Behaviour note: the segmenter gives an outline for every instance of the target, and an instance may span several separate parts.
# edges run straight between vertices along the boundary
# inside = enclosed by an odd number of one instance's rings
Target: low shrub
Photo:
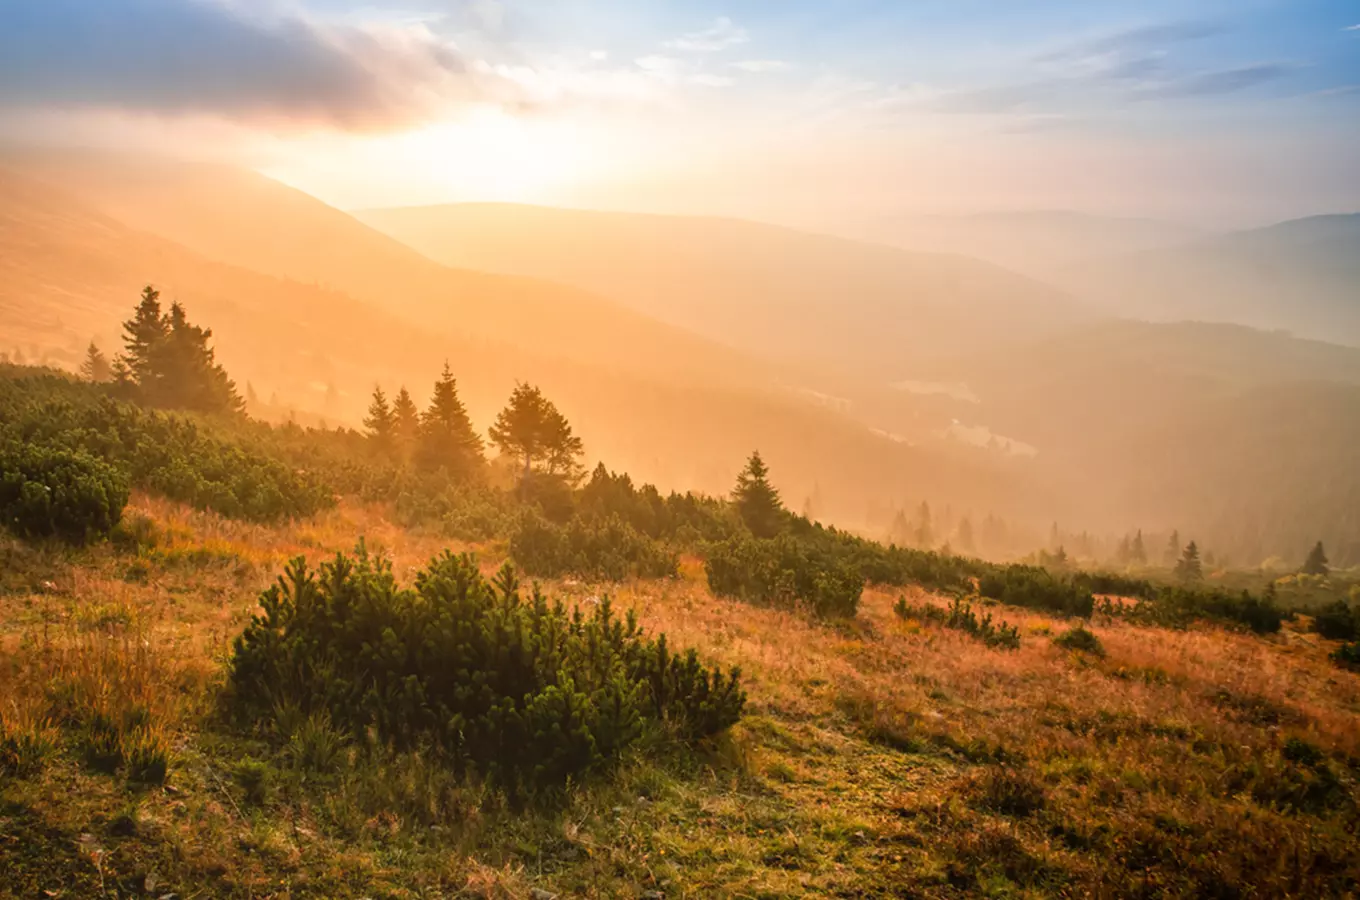
[[[1067,650],[1078,651],[1101,657],[1106,655],[1104,647],[1098,636],[1082,625],[1078,626],[1053,639],[1054,644]]]
[[[1018,649],[1020,645],[1020,635],[1017,627],[1003,623],[995,623],[990,612],[978,616],[971,603],[955,597],[948,610],[932,604],[908,604],[904,596],[899,598],[893,609],[900,618],[934,621],[948,628],[962,631],[982,641],[989,647],[1005,649]]]
[[[652,639],[642,634],[632,614],[620,621],[606,599],[588,613],[549,603],[536,588],[526,600],[508,566],[491,582],[481,575],[473,558],[446,553],[432,561],[408,589],[397,586],[389,564],[360,550],[355,558],[341,554],[314,573],[299,558],[261,599],[262,611],[235,642],[225,703],[244,720],[270,726],[289,742],[291,756],[314,768],[332,764],[343,735],[354,739],[372,732],[399,751],[430,747],[458,773],[481,773],[514,796],[554,789],[607,763],[649,731],[663,726],[690,740],[712,736],[737,721],[745,702],[737,670],[727,674],[702,665],[693,652],[672,656],[664,636]]]
[[[675,552],[640,533],[616,517],[588,520],[577,517],[564,526],[554,524],[531,509],[521,514],[510,539],[510,554],[528,575],[543,577],[573,575],[592,580],[619,581],[632,577],[647,578],[674,577],[678,572],[678,558]]]
[[[863,574],[838,555],[815,544],[786,534],[772,539],[739,537],[709,547],[706,568],[708,585],[715,595],[761,604],[789,608],[804,606],[817,616],[829,618],[849,618],[855,616],[864,584]]]
[[[40,443],[11,439],[0,441],[0,522],[22,538],[54,537],[74,543],[81,544],[109,536],[119,522],[129,497],[127,481],[117,469],[83,452]]]
[[[1068,616],[1090,617],[1094,609],[1094,597],[1090,588],[1039,567],[1024,565],[997,566],[983,574],[978,580],[978,591],[981,596],[1009,605],[1053,612]]]
[[[1337,666],[1355,671],[1360,671],[1360,642],[1339,645],[1329,656]]]
[[[1349,603],[1343,599],[1338,600],[1319,609],[1314,618],[1314,630],[1323,637],[1332,640],[1352,641],[1360,636],[1360,610],[1353,610]]]

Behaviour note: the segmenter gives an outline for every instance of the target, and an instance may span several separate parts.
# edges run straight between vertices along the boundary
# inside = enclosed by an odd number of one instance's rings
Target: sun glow
[[[319,137],[279,148],[274,163],[266,167],[266,174],[350,208],[365,206],[490,201],[546,204],[561,203],[583,184],[603,175],[608,157],[598,136],[579,124],[559,118],[521,116],[490,108],[470,111],[456,119],[437,122],[408,132],[358,137]]]

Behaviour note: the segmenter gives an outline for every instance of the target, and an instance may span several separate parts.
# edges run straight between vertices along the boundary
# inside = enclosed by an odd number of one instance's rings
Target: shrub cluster
[[[1314,618],[1314,628],[1318,634],[1325,638],[1333,640],[1352,641],[1360,637],[1360,608],[1353,609],[1345,599],[1338,599],[1332,603],[1319,609]]]
[[[741,537],[710,545],[706,565],[708,585],[715,595],[735,598],[743,601],[787,608],[804,606],[817,616],[829,618],[854,617],[865,582],[862,573],[840,556],[820,545],[785,534],[772,539]]]
[[[1025,565],[995,566],[981,576],[978,583],[978,591],[983,596],[1009,605],[1053,612],[1069,616],[1089,617],[1093,611],[1095,600],[1089,588],[1072,580],[1038,567]]]
[[[446,554],[433,560],[408,589],[397,586],[388,563],[368,556],[361,547],[356,557],[340,555],[314,573],[299,558],[261,599],[262,611],[235,642],[227,701],[246,719],[265,723],[286,710],[327,717],[338,728],[355,736],[371,729],[399,750],[429,746],[460,772],[479,772],[514,794],[552,788],[599,766],[662,722],[690,740],[714,735],[737,721],[745,701],[736,669],[728,674],[701,665],[694,652],[672,655],[663,636],[651,640],[642,633],[632,615],[621,621],[604,601],[587,614],[550,603],[535,589],[526,602],[509,567],[489,582],[470,557]]]
[[[32,374],[32,370],[13,369],[0,374],[0,439],[26,445],[34,444],[99,459],[120,473],[126,483],[229,517],[264,522],[307,516],[334,503],[334,494],[319,478],[279,458],[270,440],[259,438],[268,426],[251,427],[231,421],[193,420],[182,415],[150,411],[111,399],[102,386],[73,382],[54,373]]]
[[[1018,628],[1003,622],[994,622],[990,611],[980,616],[974,611],[972,604],[958,597],[954,598],[948,610],[932,604],[909,604],[904,597],[900,597],[893,608],[896,615],[903,619],[912,619],[937,622],[945,627],[962,631],[980,640],[989,647],[1005,649],[1019,649],[1020,637]]]
[[[128,500],[128,486],[123,474],[113,467],[79,450],[72,450],[41,443],[0,438],[0,523],[23,538],[55,537],[74,543],[84,543],[107,537],[118,523]]]
[[[1078,625],[1052,640],[1054,644],[1065,649],[1083,652],[1096,656],[1102,657],[1106,655],[1103,644],[1097,636],[1082,624]]]
[[[1330,658],[1339,666],[1356,671],[1360,671],[1360,641],[1340,645],[1330,654]]]
[[[1217,588],[1192,588],[1173,586],[1164,586],[1155,589],[1150,598],[1143,598],[1132,604],[1104,603],[1101,608],[1102,613],[1146,624],[1168,627],[1183,627],[1193,621],[1207,621],[1232,626],[1243,626],[1258,634],[1278,633],[1286,616],[1271,596],[1256,596],[1247,591],[1236,594]]]
[[[615,516],[587,519],[576,517],[565,525],[555,525],[534,510],[526,510],[519,517],[510,539],[510,552],[515,561],[530,575],[545,577],[573,575],[592,580],[620,581],[630,577],[649,578],[674,577],[678,572],[678,558],[674,551],[641,533]]]

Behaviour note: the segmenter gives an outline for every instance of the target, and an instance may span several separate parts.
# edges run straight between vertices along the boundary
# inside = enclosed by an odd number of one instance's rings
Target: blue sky
[[[234,149],[337,203],[503,198],[728,213],[787,219],[958,209],[1058,207],[1224,221],[1259,220],[1360,207],[1360,2],[1335,0],[1017,2],[1013,0],[693,0],[689,2],[554,0],[0,0],[0,129],[112,143],[147,140]]]

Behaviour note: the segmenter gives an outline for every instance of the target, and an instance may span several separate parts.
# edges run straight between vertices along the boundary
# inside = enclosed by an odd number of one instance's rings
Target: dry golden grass
[[[1026,611],[992,609],[1023,635],[1019,651],[995,651],[959,632],[897,618],[890,594],[867,590],[856,622],[824,626],[792,613],[720,601],[708,594],[698,561],[687,559],[677,580],[605,586],[559,581],[548,592],[586,603],[607,591],[646,626],[721,663],[742,666],[750,698],[747,716],[727,740],[696,753],[670,746],[627,759],[610,775],[574,790],[561,809],[519,813],[474,786],[450,784],[424,760],[408,760],[251,796],[236,773],[243,756],[259,751],[216,719],[213,700],[233,639],[286,559],[349,550],[359,537],[391,558],[403,581],[449,542],[394,527],[380,509],[346,505],[313,521],[272,528],[248,526],[138,496],[128,514],[149,520],[158,538],[136,554],[104,547],[63,558],[58,552],[3,548],[12,565],[0,595],[0,707],[11,731],[54,732],[54,695],[77,708],[145,709],[173,755],[167,788],[135,787],[82,766],[69,750],[54,751],[42,773],[4,782],[0,841],[0,897],[51,889],[73,897],[159,888],[197,896],[527,897],[532,888],[588,897],[691,896],[1225,895],[1323,896],[1357,885],[1356,778],[1360,768],[1360,677],[1329,665],[1325,648],[1290,632],[1271,639],[1207,628],[1181,632],[1096,621],[1104,658],[1064,651],[1052,642],[1068,624]],[[504,548],[480,548],[486,569],[500,564]]]

